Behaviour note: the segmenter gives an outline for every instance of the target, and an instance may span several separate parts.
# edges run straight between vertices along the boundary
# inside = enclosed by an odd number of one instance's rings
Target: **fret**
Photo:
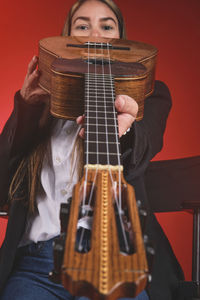
[[[93,83],[94,83],[98,86],[103,86],[103,87],[107,86],[111,87],[109,86],[113,86],[114,82],[114,80],[105,80],[107,81],[103,80],[102,83],[99,79],[98,82],[96,78],[89,78],[91,79],[86,79],[85,81],[89,86],[91,81]]]
[[[90,164],[96,164],[94,165],[98,164],[105,165],[111,164],[109,165],[119,165],[118,156],[116,154],[112,155],[102,154],[98,156],[97,155],[96,153],[92,154],[88,154],[88,160]],[[86,157],[85,155],[85,159],[86,161]]]
[[[90,123],[86,123],[87,127],[86,125],[85,132],[93,133],[97,132],[95,133],[115,133],[115,127],[118,128],[118,126],[114,126],[114,122],[112,125],[108,126],[104,124],[99,125],[98,123],[95,125],[91,125]]]
[[[105,145],[105,140],[103,143],[102,141],[90,140],[90,144],[96,144],[94,145],[101,144]],[[111,141],[107,142],[108,145],[120,145],[120,142],[109,142]]]
[[[103,116],[105,117],[106,116],[107,118],[108,114],[113,114],[111,115],[115,114],[115,110],[114,112],[113,107],[111,108],[110,106],[109,110],[110,110],[109,112],[107,108],[107,111],[104,106],[104,108],[100,107],[99,106],[96,110],[92,110],[92,108],[89,113],[90,113],[91,116],[91,113],[96,113],[98,117],[99,116],[100,116],[99,114],[101,113],[101,117]]]
[[[105,135],[109,135],[109,137],[112,135],[116,135],[115,131],[114,133],[112,129],[112,133],[111,130],[109,133],[108,131],[106,132],[105,130],[100,132],[99,130],[98,132],[89,130],[86,129],[85,131],[87,135],[87,133],[90,134],[97,134],[97,136],[102,135],[102,134]]]
[[[86,106],[91,104],[89,103],[93,103],[97,104],[95,103],[102,104],[100,103],[105,104],[110,104],[114,105],[114,103],[115,97],[110,96],[106,97],[106,103],[103,98],[104,98],[104,97],[97,95],[98,96],[94,95],[90,95],[90,97],[87,97],[85,100],[85,107],[88,107]]]
[[[110,132],[113,130],[114,126],[114,124],[109,124],[105,126],[105,124],[93,124],[89,123],[86,129],[84,130],[86,130],[90,129],[91,132],[91,129],[95,129],[93,130],[98,129],[98,132],[106,132],[106,126],[109,133]],[[118,129],[118,123],[116,126],[116,129]]]
[[[86,110],[88,108],[96,107],[94,108],[98,107],[105,108],[105,109],[110,107],[115,108],[115,106],[113,102],[109,102],[104,104],[103,101],[99,102],[100,101],[94,101],[90,103],[90,100],[89,102],[86,106]]]
[[[113,93],[112,88],[112,86],[102,87],[104,86],[90,85],[92,86],[87,86],[89,87],[85,88],[85,92],[86,94],[88,93],[92,94],[93,93],[102,93],[100,92],[104,93],[104,92],[109,94],[110,93],[112,94]]]
[[[93,89],[95,90],[91,89],[88,93],[86,90],[85,95],[86,99],[89,97],[93,97],[91,98],[95,97],[96,99],[97,95],[101,100],[102,95],[105,95],[106,93],[106,100],[108,96],[108,99],[112,98],[113,99],[115,95],[112,93],[109,94],[109,93],[110,92],[105,90],[105,93],[102,93],[100,90],[100,92],[96,90],[96,88]]]
[[[100,82],[98,80],[98,82],[95,80],[88,80],[87,82],[86,80],[87,86],[84,87],[87,88],[94,87],[98,88],[98,87],[102,89],[109,89],[113,87],[114,85],[114,81]]]
[[[104,129],[104,133],[105,131],[105,124],[94,123],[90,122],[89,125],[89,126],[94,127],[94,126],[98,126],[98,128],[99,128],[103,127]],[[113,124],[107,124],[106,127],[110,127],[113,128]],[[116,126],[118,129],[118,124]]]
[[[109,96],[107,92],[106,96],[107,94],[106,98],[106,101],[103,100],[103,102],[102,99],[103,97],[104,99],[104,93],[100,93],[96,94],[90,93],[88,96],[87,94],[85,95],[86,101],[91,98],[91,100],[96,101],[101,101],[104,103],[106,103],[108,100],[111,102],[112,101],[114,102],[115,98],[112,94],[110,95]],[[111,99],[110,101],[109,99],[110,99]]]
[[[105,108],[103,109],[110,108],[115,108],[113,104],[114,103],[107,103],[106,106],[102,105],[99,105],[95,104],[97,105],[89,104],[90,109],[91,108],[99,108],[97,109],[101,108]]]
[[[85,87],[85,91],[90,91],[88,92],[93,91],[103,91],[112,92],[113,87],[112,83],[111,85],[105,85],[107,86],[103,85],[91,84],[92,85],[87,85],[89,86]]]
[[[91,77],[87,79],[85,79],[86,85],[87,83],[87,87],[90,86],[90,82],[95,83],[95,85],[98,85],[96,86],[100,85],[104,87],[107,85],[108,86],[113,86],[115,82],[113,79],[105,78],[104,78],[101,80],[97,78],[93,78]]]
[[[112,153],[102,152],[103,153],[89,152],[88,150],[88,154],[98,154],[96,155],[100,154],[98,155],[103,155],[107,156],[109,153],[109,156],[116,156],[116,153]],[[120,153],[120,155],[121,155],[121,154]]]
[[[94,78],[95,79],[91,78],[87,80],[87,78],[85,81],[87,84],[86,88],[90,87],[91,83],[94,87],[94,85],[97,87],[105,88],[109,87],[107,88],[113,87],[114,83],[114,80],[103,80],[102,82]]]
[[[92,90],[106,90],[110,91],[112,89],[113,85],[112,83],[106,85],[102,84],[103,85],[97,84],[92,82],[92,84],[88,84],[85,88],[85,91],[87,91],[91,89]]]
[[[111,92],[110,94],[107,92],[103,93],[99,92],[98,94],[95,90],[95,92],[90,92],[89,94],[85,93],[85,97],[87,101],[88,99],[88,98],[92,100],[103,100],[101,99],[105,100],[104,97],[106,94],[106,99],[105,103],[106,103],[108,99],[109,101],[113,100],[114,102],[115,98],[115,94],[114,96]],[[109,100],[110,99],[112,100]]]
[[[104,112],[106,113],[95,111],[89,111],[89,118],[90,116],[93,117],[104,118],[105,121],[105,117],[110,119],[115,119],[114,116],[116,117],[116,113],[114,112]]]
[[[95,107],[99,106],[97,107],[102,106],[109,107],[113,107],[115,108],[114,102],[112,101],[107,101],[105,106],[104,104],[104,101],[102,100],[96,99],[98,100],[91,99],[89,100],[85,100],[86,104],[87,102],[89,103],[85,106],[86,108],[89,107],[95,106]]]
[[[106,91],[111,91],[112,93],[113,85],[114,84],[110,84],[104,85],[105,84],[100,85],[95,83],[91,83],[93,84],[89,84],[85,87],[85,91],[90,91],[91,88],[91,91],[97,90],[98,91],[102,90],[104,91],[108,90]]]
[[[115,97],[114,98],[110,96],[106,97],[106,102],[105,101],[103,98],[103,97],[96,96],[98,97],[95,96],[97,95],[92,95],[91,97],[91,94],[89,98],[88,96],[85,100],[85,103],[89,102],[90,104],[90,102],[93,103],[93,102],[97,103],[112,103],[113,105],[113,101]]]
[[[87,85],[89,86],[85,87],[85,91],[88,92],[96,91],[97,92],[101,91],[114,92],[112,91],[113,85],[105,85],[107,86],[103,85],[99,85],[93,84],[91,85]]]
[[[96,121],[97,121],[96,116],[90,116],[86,115],[85,118],[85,124],[86,124],[93,120]],[[114,123],[115,125],[115,122],[116,118],[112,117],[114,118],[106,118],[106,120],[108,125],[112,125],[112,127]],[[104,124],[105,126],[105,117],[98,117],[98,124],[102,125]]]
[[[89,90],[91,88],[93,91],[94,89],[97,90],[95,89],[100,90],[113,90],[114,83],[112,82],[107,82],[107,84],[103,83],[102,84],[100,83],[94,82],[96,81],[91,81],[91,85],[89,81],[86,87],[85,85],[85,90]]]

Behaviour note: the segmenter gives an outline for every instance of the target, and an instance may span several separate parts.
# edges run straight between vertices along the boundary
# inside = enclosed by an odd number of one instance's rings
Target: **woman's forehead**
[[[109,6],[102,2],[97,0],[87,0],[79,7],[75,13],[72,18],[72,22],[75,22],[77,18],[81,17],[85,18],[93,16],[98,16],[96,17],[107,19],[105,18],[112,19],[116,22],[117,20],[117,18],[114,12],[109,7]]]

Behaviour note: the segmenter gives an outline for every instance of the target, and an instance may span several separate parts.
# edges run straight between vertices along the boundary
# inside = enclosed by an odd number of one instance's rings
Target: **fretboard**
[[[86,73],[85,76],[85,152],[85,164],[119,165],[120,165],[120,146],[118,134],[118,128],[117,115],[114,104],[115,98],[114,77],[110,75],[106,74],[98,74]]]

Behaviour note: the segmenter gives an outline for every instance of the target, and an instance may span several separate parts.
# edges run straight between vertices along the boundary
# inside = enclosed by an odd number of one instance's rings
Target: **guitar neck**
[[[117,165],[121,165],[120,158],[121,153],[120,150],[120,146],[118,132],[117,112],[116,112],[114,103],[115,97],[114,76],[107,74],[102,74],[86,73],[85,76],[85,140],[84,144],[85,150],[85,164]]]

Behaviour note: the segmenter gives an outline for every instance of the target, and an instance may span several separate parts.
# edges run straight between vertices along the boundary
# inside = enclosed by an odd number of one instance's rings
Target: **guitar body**
[[[51,94],[51,111],[54,116],[69,119],[74,119],[83,114],[84,108],[84,103],[83,99],[84,91],[83,68],[77,69],[77,64],[83,66],[88,57],[87,48],[77,47],[88,40],[88,38],[78,37],[50,37],[40,41],[39,46],[39,70],[41,71],[40,86],[45,90]],[[116,65],[120,65],[120,71],[116,72],[115,83],[116,94],[121,95],[125,94],[131,97],[137,101],[139,109],[137,120],[141,120],[143,116],[144,102],[145,97],[151,94],[153,90],[155,73],[155,69],[157,52],[156,48],[148,44],[124,40],[102,38],[97,41],[112,43],[113,47],[123,47],[123,49],[111,49],[109,53],[112,64],[112,72]],[[107,57],[106,48],[104,51],[96,49],[90,49],[90,56],[99,59]],[[139,77],[134,74],[137,63],[145,69]],[[92,38],[91,41],[95,42],[98,39]],[[65,68],[61,67],[64,62]]]

